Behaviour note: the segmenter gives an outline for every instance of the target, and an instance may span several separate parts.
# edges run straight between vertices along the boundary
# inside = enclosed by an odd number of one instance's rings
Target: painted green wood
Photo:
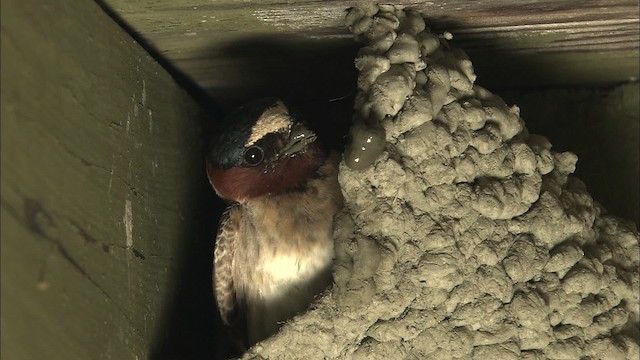
[[[194,214],[201,190],[202,162],[199,127],[201,114],[197,105],[156,62],[91,0],[70,1],[2,0],[1,155],[2,176],[1,191],[1,271],[2,297],[1,350],[3,359],[146,359],[153,344],[166,333],[167,309],[172,306],[180,255],[195,238]]]
[[[483,0],[477,1],[455,0],[443,2],[398,0],[391,3],[404,5],[420,11],[428,17],[434,31],[450,31],[454,36],[453,43],[469,52],[483,84],[494,88],[597,84],[623,82],[639,76],[639,55],[640,25],[637,0],[523,0]],[[314,54],[334,48],[355,47],[350,32],[343,26],[346,9],[357,1],[328,0],[267,1],[151,0],[102,0],[142,38],[151,44],[177,67],[217,99],[235,99],[262,86],[264,77],[252,70],[264,68],[263,56],[271,59],[284,52],[278,62],[265,70],[291,77],[298,76],[295,71],[286,71],[303,59],[287,56],[301,41],[310,52],[306,59],[313,61]],[[353,68],[352,57],[345,51],[333,54],[348,70]],[[254,46],[259,42],[264,43],[259,52],[237,52]],[[308,86],[324,86],[319,81]]]

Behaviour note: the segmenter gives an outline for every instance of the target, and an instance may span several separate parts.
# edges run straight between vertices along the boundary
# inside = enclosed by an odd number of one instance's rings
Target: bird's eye
[[[258,165],[263,161],[264,157],[264,153],[262,149],[258,146],[251,146],[244,151],[244,160],[246,164],[250,166],[254,166]]]

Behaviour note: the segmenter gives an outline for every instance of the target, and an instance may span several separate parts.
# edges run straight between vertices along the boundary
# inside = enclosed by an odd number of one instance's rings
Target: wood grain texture
[[[161,67],[93,2],[88,0],[70,2],[6,0],[2,2],[1,152],[2,316],[1,359],[145,359],[165,329],[166,313],[177,287],[178,258],[185,244],[194,239],[194,211],[202,168],[199,134],[199,108]]]
[[[107,4],[145,40],[216,98],[230,98],[264,86],[262,82],[272,82],[277,78],[296,76],[296,71],[283,71],[277,67],[299,69],[301,61],[310,60],[309,66],[317,66],[318,71],[328,74],[321,66],[331,66],[342,75],[353,67],[346,49],[355,47],[343,22],[345,11],[355,1],[249,1],[151,0],[146,1],[104,0]],[[638,62],[639,20],[637,2],[629,0],[526,0],[522,1],[490,0],[465,1],[455,0],[446,2],[430,1],[394,1],[424,13],[435,31],[451,31],[454,35],[454,44],[468,51],[480,77],[480,83],[494,87],[529,87],[555,85],[622,82],[639,76]],[[256,75],[252,69],[263,68],[265,57],[268,61],[266,70],[286,75],[272,76]],[[301,46],[307,49],[307,56],[295,56],[296,48]],[[258,46],[260,51],[246,50]],[[314,57],[326,60],[313,62]]]

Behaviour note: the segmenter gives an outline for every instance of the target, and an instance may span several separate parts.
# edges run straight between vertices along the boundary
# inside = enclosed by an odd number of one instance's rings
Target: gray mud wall
[[[420,14],[390,6],[351,8],[346,22],[362,45],[356,61],[359,77],[351,144],[345,153],[339,176],[346,206],[336,218],[336,247],[335,286],[316,302],[310,311],[287,323],[277,335],[255,346],[245,357],[280,359],[304,358],[397,359],[638,359],[639,236],[634,224],[604,215],[602,207],[589,195],[583,182],[573,176],[578,158],[570,152],[556,153],[545,136],[529,134],[516,106],[508,107],[500,97],[476,85],[472,65],[464,52],[448,45],[449,34],[431,34]]]

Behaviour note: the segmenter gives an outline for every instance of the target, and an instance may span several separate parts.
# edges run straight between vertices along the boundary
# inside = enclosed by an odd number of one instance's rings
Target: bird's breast
[[[280,193],[264,195],[250,200],[241,205],[242,218],[239,222],[239,231],[233,259],[233,276],[235,291],[238,299],[246,308],[249,340],[256,342],[276,332],[281,324],[307,308],[317,296],[332,284],[332,268],[334,255],[333,232],[333,216],[342,205],[342,196],[337,179],[337,165],[340,157],[336,155],[318,169],[317,176],[310,178],[301,187]]]
[[[313,295],[324,290],[331,282],[331,269],[334,256],[333,231],[333,216],[341,203],[341,193],[322,191],[325,184],[330,183],[327,179],[323,181],[311,181],[305,191],[269,196],[247,203],[244,208],[246,216],[240,237],[243,244],[235,253],[238,258],[244,258],[242,263],[249,264],[249,268],[244,268],[243,285],[248,292],[248,298],[261,298],[265,300],[284,296],[301,297],[301,302],[310,301]]]
[[[261,295],[266,300],[278,298],[300,292],[307,293],[311,296],[322,290],[322,286],[327,286],[330,281],[330,272],[334,255],[333,246],[325,242],[312,244],[302,252],[277,252],[271,256],[266,256],[261,259],[256,270],[259,275],[262,284]]]

